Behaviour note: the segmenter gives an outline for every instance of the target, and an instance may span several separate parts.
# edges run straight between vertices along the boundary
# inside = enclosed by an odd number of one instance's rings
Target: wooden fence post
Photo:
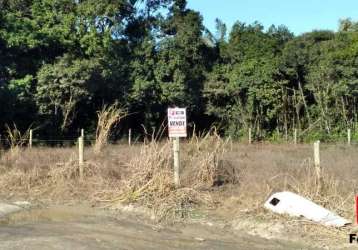
[[[81,181],[83,179],[83,175],[84,159],[84,136],[83,138],[82,136],[78,138],[79,152],[79,175]]]
[[[251,128],[249,128],[248,135],[248,139],[250,145],[252,142],[252,137]]]
[[[178,188],[180,185],[179,171],[180,169],[180,162],[179,158],[180,154],[180,139],[179,137],[175,137],[174,139],[173,137],[173,143],[174,161],[174,183],[176,188]]]
[[[320,141],[316,141],[314,144],[314,164],[316,172],[317,182],[318,187],[318,191],[320,191],[322,187],[322,171],[320,161]]]
[[[84,129],[81,129],[81,137],[85,138],[84,137]]]
[[[131,134],[131,129],[129,129],[128,134],[128,145],[131,146],[131,138],[132,134],[131,136],[132,132]]]
[[[152,126],[152,136],[151,134],[152,138],[152,141],[155,141],[155,137],[156,127],[154,126]]]
[[[294,144],[297,144],[297,129],[294,129]]]
[[[351,129],[348,129],[347,132],[347,141],[348,145],[351,145]]]
[[[29,148],[32,148],[33,140],[33,131],[31,128],[29,131],[29,146],[28,144]]]

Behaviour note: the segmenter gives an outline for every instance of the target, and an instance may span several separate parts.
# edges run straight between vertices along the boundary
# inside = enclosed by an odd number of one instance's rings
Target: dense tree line
[[[339,31],[313,31],[296,37],[284,26],[264,28],[260,23],[247,24],[237,21],[228,34],[226,26],[221,20],[216,20],[216,32],[212,33],[204,27],[200,12],[186,8],[186,0],[0,0],[0,129],[4,129],[5,124],[17,124],[18,128],[38,127],[44,137],[75,135],[81,127],[94,132],[96,113],[104,104],[117,103],[128,111],[129,116],[124,119],[118,131],[119,137],[129,126],[139,133],[145,128],[159,128],[165,119],[167,106],[183,106],[188,108],[190,125],[198,131],[208,130],[213,125],[223,134],[239,138],[251,126],[257,138],[273,138],[291,134],[296,127],[303,137],[332,138],[342,135],[347,128],[355,129],[357,123],[358,71],[358,24],[348,19],[340,21]]]

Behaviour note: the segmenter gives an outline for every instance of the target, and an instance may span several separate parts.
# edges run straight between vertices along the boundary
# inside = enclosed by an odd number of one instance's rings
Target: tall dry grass
[[[115,124],[119,123],[121,119],[125,117],[126,116],[126,112],[122,110],[122,109],[118,107],[118,104],[114,104],[110,105],[106,105],[97,113],[98,117],[98,119],[96,131],[96,138],[95,143],[93,147],[95,153],[97,153],[101,152],[108,142],[108,139],[111,133],[111,130]]]
[[[103,203],[115,206],[120,203],[124,204],[133,203],[153,209],[159,220],[188,217],[195,208],[221,208],[217,212],[222,212],[231,217],[241,214],[261,215],[265,216],[271,214],[262,208],[263,203],[274,192],[289,190],[302,195],[349,219],[354,220],[354,196],[358,191],[358,169],[355,165],[358,161],[357,147],[351,147],[335,145],[321,145],[321,161],[324,179],[323,190],[318,189],[313,166],[313,151],[311,145],[276,145],[268,144],[244,145],[221,139],[213,131],[209,134],[201,137],[194,137],[187,141],[182,139],[181,148],[181,169],[180,176],[182,186],[178,189],[174,188],[172,162],[172,146],[169,141],[155,142],[131,146],[121,145],[105,147],[99,154],[91,154],[91,148],[87,148],[85,154],[84,181],[79,181],[76,148],[43,148],[21,149],[21,154],[17,154],[16,161],[4,155],[0,159],[0,197],[22,197],[30,199],[46,199],[54,201],[75,200],[88,200],[94,203]]]
[[[12,196],[23,197],[30,199],[58,201],[81,200],[87,200],[95,203],[105,195],[114,195],[119,192],[119,183],[125,171],[124,163],[118,157],[114,162],[106,157],[107,150],[103,150],[103,154],[97,155],[90,154],[91,148],[86,149],[87,158],[84,167],[84,180],[80,182],[77,155],[77,148],[33,148],[31,149],[23,148],[16,161],[4,156],[0,159],[0,190],[0,195],[4,198],[11,198]]]
[[[2,157],[0,163],[0,185],[9,193],[27,196],[38,199],[62,200],[87,198],[93,202],[106,201],[113,205],[120,203],[136,203],[152,209],[159,220],[189,217],[191,210],[198,206],[206,206],[210,207],[214,204],[208,188],[228,182],[224,180],[223,155],[226,150],[226,142],[222,140],[215,134],[211,134],[204,137],[182,143],[182,168],[181,173],[183,181],[181,188],[176,189],[173,182],[173,171],[172,146],[170,141],[158,142],[154,141],[138,146],[129,147],[117,146],[108,147],[99,154],[85,154],[87,157],[84,168],[84,181],[79,181],[76,148],[34,148],[30,150],[24,150],[16,163]],[[235,183],[234,177],[230,175],[229,182]]]
[[[185,155],[186,165],[184,171],[184,181],[197,188],[210,188],[214,186],[220,186],[224,184],[238,184],[240,172],[238,168],[234,166],[228,161],[225,158],[226,153],[231,151],[231,146],[232,141],[229,139],[221,139],[214,129],[208,133],[200,137],[194,135],[184,146],[183,154]]]
[[[174,184],[173,175],[172,145],[170,141],[158,143],[154,141],[143,145],[137,157],[130,161],[128,167],[131,171],[129,178],[123,182],[125,184],[121,193],[117,198],[111,200],[114,206],[118,203],[138,203],[152,209],[159,220],[181,218],[190,216],[190,212],[196,207],[204,205],[211,208],[214,204],[213,200],[207,188],[226,182],[235,182],[235,176],[230,176],[226,181],[224,175],[223,154],[226,150],[226,142],[221,139],[215,134],[208,134],[202,138],[198,138],[182,144],[182,155],[181,180],[182,186],[177,189]]]
[[[13,124],[12,129],[10,126],[6,125],[6,137],[9,144],[10,149],[2,156],[8,158],[8,160],[12,161],[16,161],[23,147],[28,143],[30,135],[30,129],[32,128],[27,129],[24,133],[21,133],[17,128],[16,124]]]

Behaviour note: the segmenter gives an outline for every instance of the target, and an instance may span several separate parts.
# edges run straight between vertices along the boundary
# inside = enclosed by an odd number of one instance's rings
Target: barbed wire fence
[[[15,144],[17,143],[25,146],[38,147],[70,147],[78,145],[78,138],[82,135],[68,137],[54,138],[50,139],[42,138],[37,134],[33,134],[30,138],[23,138],[15,140]],[[129,130],[129,134],[125,134],[121,137],[117,139],[108,139],[107,142],[108,144],[119,145],[132,145],[141,144],[145,139],[140,135],[133,136],[132,130]],[[3,149],[9,148],[11,145],[11,139],[4,135],[0,133],[0,148]],[[88,135],[83,137],[84,145],[89,146],[95,144],[96,140],[93,135]]]
[[[83,129],[78,136],[46,139],[41,138],[39,134],[34,134],[31,129],[29,135],[24,138],[15,138],[19,141],[10,141],[14,139],[9,136],[9,138],[0,135],[0,155],[12,147],[21,147],[25,149],[31,149],[34,147],[52,147],[71,148],[76,151],[78,157],[79,175],[82,180],[85,161],[85,145],[88,148],[95,145],[96,140],[92,134],[88,134],[86,138]],[[358,147],[358,141],[352,139],[351,133],[348,129],[345,139],[343,136],[340,140],[334,141],[323,142],[323,145],[318,139],[313,142],[306,143],[299,139],[297,131],[294,132],[292,136],[281,138],[281,143],[277,143],[275,144],[291,145],[294,147],[298,145],[312,145],[312,151],[314,160],[314,164],[317,180],[321,181],[321,177],[322,167],[320,163],[320,150],[330,147],[342,147],[347,148],[349,147],[354,148]],[[137,136],[133,141],[132,134],[132,130],[128,129],[128,134],[123,135],[119,140],[115,140],[111,139],[107,140],[107,144],[114,145],[125,145],[129,147],[133,145],[139,145],[144,144],[150,140],[154,141],[161,140],[161,138],[154,137],[154,132],[149,139],[145,137]],[[260,145],[271,144],[263,140],[257,140],[251,130],[250,128],[247,134],[240,141],[240,143],[248,145]],[[190,137],[186,140],[191,141]],[[232,141],[229,136],[228,139]]]
[[[78,143],[78,138],[82,135],[74,136],[70,136],[58,138],[53,138],[49,139],[43,138],[38,134],[33,134],[32,138],[18,139],[17,142],[22,141],[22,145],[27,145],[44,147],[49,146],[58,146],[67,147],[76,146]],[[139,134],[139,133],[135,136],[133,136],[133,130],[129,129],[127,133],[123,135],[118,139],[108,139],[108,144],[133,145],[142,143],[149,140],[161,139],[149,134]],[[343,145],[358,146],[358,141],[353,138],[349,129],[345,138],[342,137],[338,140],[322,141],[321,144],[334,145]],[[309,143],[304,141],[300,135],[295,131],[292,135],[287,137],[283,136],[276,141],[276,143],[289,144],[312,144],[313,142]],[[249,128],[247,135],[245,135],[236,142],[243,143],[253,144],[270,142],[270,139],[260,138],[258,140]],[[10,147],[11,143],[10,139],[6,136],[0,133],[0,148],[4,149]],[[93,145],[96,141],[93,135],[86,135],[83,139],[85,146]]]

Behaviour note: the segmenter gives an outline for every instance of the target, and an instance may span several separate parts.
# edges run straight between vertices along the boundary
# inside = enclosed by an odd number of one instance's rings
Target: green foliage
[[[141,126],[159,128],[165,119],[167,106],[184,106],[188,108],[190,123],[195,123],[197,131],[206,130],[214,124],[221,134],[238,139],[247,137],[248,128],[252,128],[257,140],[283,141],[285,131],[304,131],[301,140],[344,140],[346,128],[353,128],[353,140],[357,135],[358,77],[358,24],[350,19],[342,19],[339,24],[339,32],[323,31],[313,31],[296,37],[284,26],[272,26],[266,29],[258,22],[250,24],[236,22],[230,31],[220,19],[216,19],[216,30],[213,34],[203,26],[203,18],[199,12],[187,8],[187,0],[134,0],[102,1],[86,0],[82,1],[62,0],[1,0],[0,5],[0,107],[0,131],[8,123],[17,123],[21,129],[31,124],[41,125],[42,133],[67,135],[76,134],[80,127],[93,128],[97,110],[105,104],[116,103],[128,109],[130,114],[123,122],[116,135],[120,135],[123,128],[132,127],[136,134],[142,131]]]
[[[75,59],[69,55],[65,55],[61,58],[53,65],[45,65],[40,69],[37,77],[38,81],[35,97],[38,105],[40,114],[43,114],[56,117],[60,115],[62,120],[61,129],[63,130],[69,126],[75,117],[78,104],[82,102],[84,104],[90,102],[93,97],[93,94],[99,86],[96,84],[102,80],[100,72],[101,68],[99,63],[95,60],[83,60]]]

